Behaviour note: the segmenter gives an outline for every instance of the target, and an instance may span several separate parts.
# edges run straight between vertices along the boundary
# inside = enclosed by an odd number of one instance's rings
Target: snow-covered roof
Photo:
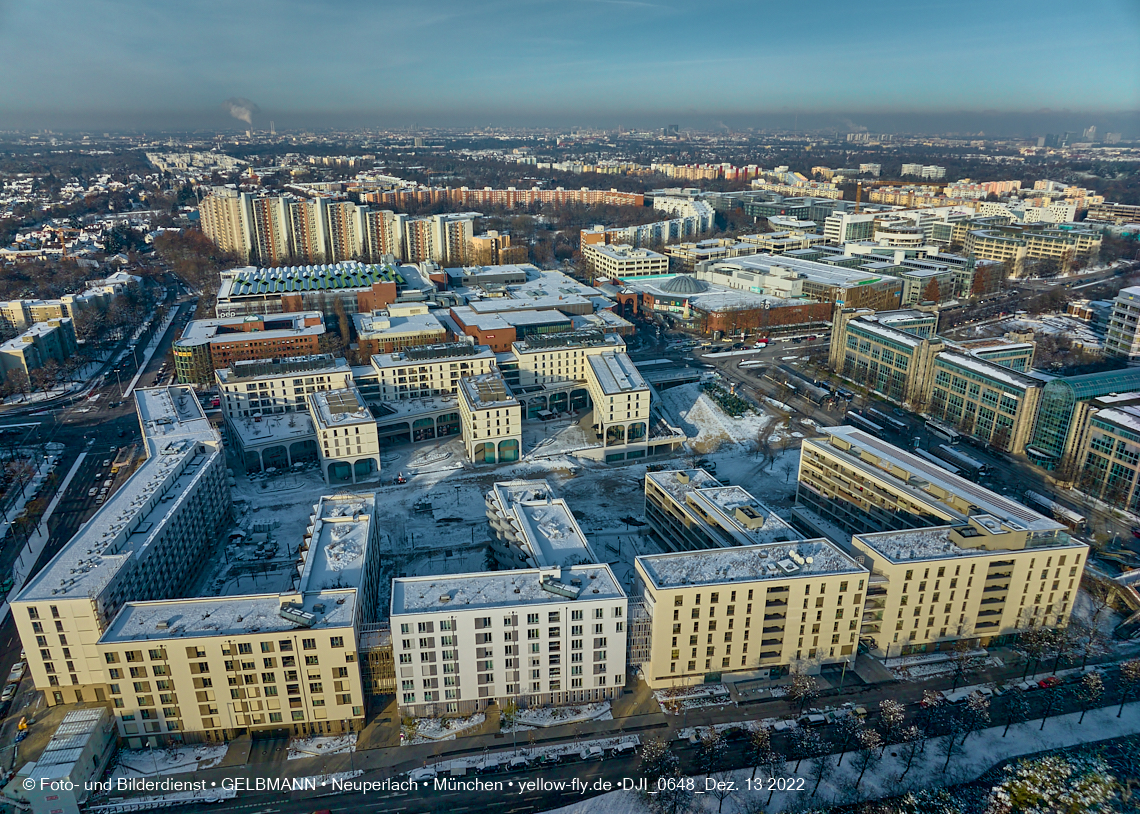
[[[896,343],[912,348],[920,346],[923,342],[923,338],[900,329],[881,324],[872,318],[866,317],[859,317],[849,322],[849,330],[858,329],[874,335],[879,336]]]
[[[258,420],[253,418],[231,417],[228,422],[230,428],[238,437],[244,448],[257,447],[271,443],[291,443],[315,435],[315,429],[311,416],[303,412],[278,415],[267,415]]]
[[[686,513],[692,523],[702,527],[710,538],[717,540],[724,546],[748,546],[794,539],[797,535],[787,523],[768,507],[740,486],[724,486],[702,469],[646,472],[646,478],[671,496]]]
[[[363,339],[382,339],[387,336],[400,336],[424,334],[444,334],[444,327],[434,313],[399,315],[390,315],[382,313],[359,313],[352,316],[358,336]]]
[[[555,497],[548,481],[539,480],[519,480],[495,483],[488,497],[488,507],[496,511],[504,522],[509,522],[513,530],[517,532],[517,539],[528,551],[530,561],[537,566],[570,566],[585,563],[592,563],[598,560],[565,500]]]
[[[1134,405],[1124,406],[1124,407],[1099,410],[1095,415],[1096,419],[1112,423],[1135,432],[1140,432],[1140,406]],[[1135,394],[1131,395],[1135,398]]]
[[[391,615],[438,612],[456,612],[541,604],[571,604],[584,601],[613,600],[625,601],[626,596],[608,565],[598,564],[567,568],[529,569],[508,571],[402,578],[397,578],[392,581]],[[544,579],[550,584],[544,587]]]
[[[215,374],[219,382],[225,384],[239,383],[249,381],[289,377],[301,374],[308,376],[334,372],[348,373],[349,367],[344,357],[335,357],[331,354],[316,354],[314,355],[268,359],[239,360],[232,362],[228,368],[216,369]]]
[[[942,364],[950,364],[977,374],[1019,390],[1024,390],[1034,387],[1040,386],[1040,382],[1028,376],[1023,375],[1001,365],[973,356],[947,351],[943,351],[935,356],[935,365]]]
[[[355,424],[376,423],[374,418],[356,387],[350,387],[336,390],[317,391],[308,395],[314,416],[320,429],[337,428]]]
[[[261,341],[319,335],[326,331],[321,312],[310,311],[264,316],[260,315],[193,320],[186,325],[182,335],[174,344],[185,347],[214,343]],[[259,325],[256,329],[247,331],[240,326],[251,323]],[[315,324],[305,325],[306,320],[313,320]]]
[[[995,552],[1004,550],[993,545],[995,537],[985,537],[988,547],[962,547],[953,542],[951,535],[952,526],[940,526],[928,528],[857,534],[852,536],[894,563],[898,563],[956,557],[983,556],[992,556]],[[1035,545],[1031,550],[1077,547],[1083,547],[1082,543],[1074,543],[1068,536],[1062,536],[1050,545]],[[991,531],[999,529],[995,518],[983,516],[974,516],[975,522],[986,527]]]
[[[518,403],[501,376],[496,372],[460,378],[460,391],[467,399],[473,409],[485,409],[517,405]]]
[[[1037,531],[1063,530],[1061,524],[1036,512],[1020,503],[987,489],[854,427],[844,426],[820,428],[826,435],[821,439],[804,439],[805,446],[831,447],[832,454],[845,454],[844,463],[891,483],[897,489],[906,493],[913,499],[936,509],[938,514],[947,515],[956,522],[966,522],[967,515],[948,504],[937,492],[957,496],[970,505],[1012,527]],[[837,438],[851,445],[856,454],[846,453],[834,443]],[[893,472],[894,466],[906,474],[904,479]],[[862,457],[861,452],[867,452],[870,457]]]
[[[221,443],[189,387],[136,389],[135,396],[149,457],[60,550],[52,560],[25,585],[15,601],[34,601],[55,598],[97,597],[127,563],[143,561],[152,553],[151,543],[164,532],[169,517],[181,506],[181,501],[207,470],[207,461],[222,454]]]
[[[625,353],[605,353],[590,355],[587,359],[591,369],[605,395],[614,395],[642,390],[648,390],[649,386],[636,367]]]
[[[675,588],[683,586],[710,585],[765,580],[780,580],[841,574],[868,573],[866,569],[827,539],[813,539],[742,547],[638,556],[636,561],[653,586],[659,588]]]
[[[370,494],[323,495],[314,509],[301,550],[296,587],[282,593],[218,597],[200,597],[163,601],[126,603],[100,639],[101,643],[248,634],[269,631],[285,631],[352,627],[357,611],[357,591],[361,588],[370,555],[368,549],[375,517],[375,496]],[[308,613],[311,625],[302,625],[281,613],[284,606]]]

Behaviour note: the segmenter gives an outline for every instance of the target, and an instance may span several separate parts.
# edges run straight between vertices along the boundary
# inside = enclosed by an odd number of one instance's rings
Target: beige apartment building
[[[499,374],[495,372],[460,379],[459,402],[462,434],[468,458],[475,463],[507,463],[519,461],[521,454],[521,406]]]
[[[1088,547],[1071,539],[1064,530],[1032,528],[1038,523],[978,514],[957,525],[853,535],[851,544],[872,571],[860,634],[877,657],[892,657],[940,650],[961,639],[982,648],[1007,644],[1031,626],[1058,627],[1066,626],[1078,591]]]
[[[353,381],[352,372],[345,359],[326,354],[307,356],[233,361],[228,367],[214,371],[223,412],[227,420],[307,411],[306,395],[322,390],[342,389],[351,385]]]
[[[354,385],[342,389],[318,391],[307,395],[310,416],[316,433],[317,449],[323,476],[328,484],[358,483],[375,479],[381,471],[377,423],[363,398]]]
[[[127,603],[101,636],[97,649],[120,734],[130,748],[176,742],[225,741],[247,733],[272,732],[284,735],[338,734],[362,729],[365,705],[357,649],[357,630],[375,620],[380,542],[373,495],[322,495],[301,541],[298,587],[280,593]]]
[[[647,443],[650,415],[650,387],[623,349],[620,353],[615,352],[591,355],[587,359],[587,388],[593,402],[593,427],[607,447]]]
[[[131,476],[11,602],[12,613],[27,656],[30,677],[49,705],[110,700],[106,663],[97,645],[127,601],[163,600],[181,594],[200,571],[202,559],[230,519],[231,503],[222,444],[189,386],[135,390],[137,410],[148,458]]]
[[[383,401],[394,401],[441,396],[456,396],[460,379],[469,376],[480,376],[496,370],[496,355],[486,346],[473,345],[465,341],[410,348],[390,353],[372,355],[371,364],[378,377],[379,395]]]
[[[867,569],[824,538],[700,551],[688,551],[636,557],[635,566],[638,588],[652,622],[648,662],[640,666],[650,688],[680,687],[720,680],[726,673],[743,672],[771,678],[789,672],[818,673],[825,665],[855,662]]]

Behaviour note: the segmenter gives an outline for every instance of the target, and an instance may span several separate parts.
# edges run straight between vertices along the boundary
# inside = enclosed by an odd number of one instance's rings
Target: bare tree
[[[900,778],[905,777],[917,756],[924,751],[925,747],[926,736],[918,726],[912,725],[900,731],[898,740],[902,744],[901,753],[905,763],[904,770]]]
[[[854,788],[858,790],[863,776],[868,768],[878,761],[880,757],[879,750],[885,745],[878,732],[872,729],[864,729],[858,733],[857,738],[859,749],[855,759],[860,771]]]
[[[1104,683],[1099,673],[1091,672],[1084,675],[1077,687],[1077,695],[1081,708],[1081,715],[1078,723],[1081,724],[1088,710],[1098,705],[1104,694]]]
[[[1005,695],[1006,713],[1006,723],[1003,733],[1003,739],[1006,735],[1010,727],[1013,723],[1022,723],[1027,720],[1029,711],[1029,705],[1026,696],[1021,692],[1010,692]]]
[[[805,706],[810,700],[814,700],[819,695],[818,683],[813,677],[803,673],[793,673],[791,677],[791,683],[788,690],[788,696],[791,700],[799,705],[799,714],[802,714]]]
[[[1131,660],[1121,664],[1119,680],[1121,691],[1121,701],[1117,717],[1121,717],[1124,704],[1140,692],[1140,660]]]

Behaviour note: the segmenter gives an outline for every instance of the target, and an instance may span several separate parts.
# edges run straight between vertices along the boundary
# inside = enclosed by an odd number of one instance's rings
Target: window
[[[330,646],[334,648],[339,648],[344,646],[344,640],[342,636],[335,636],[330,638]]]

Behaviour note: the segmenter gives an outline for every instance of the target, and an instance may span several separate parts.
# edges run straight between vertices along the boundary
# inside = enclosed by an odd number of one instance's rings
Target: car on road
[[[1048,689],[1056,687],[1062,683],[1061,679],[1056,676],[1050,676],[1036,682],[1041,689]]]
[[[26,663],[23,661],[18,661],[11,668],[7,679],[7,683],[12,684],[18,684],[22,678],[26,669]]]
[[[827,718],[822,714],[813,713],[809,714],[803,715],[797,720],[800,726],[815,727],[822,726],[827,724]]]
[[[422,767],[410,771],[408,775],[409,779],[413,781],[424,782],[429,781],[437,777],[437,773],[435,769],[428,767]]]
[[[1,693],[0,691],[0,703],[5,703],[10,702],[16,693],[18,685],[14,684],[6,685]]]
[[[105,468],[110,466],[111,464],[111,459],[107,459],[103,461],[102,466],[103,467]]]
[[[98,491],[98,487],[91,487],[88,491],[88,497],[92,497],[96,495]]]

